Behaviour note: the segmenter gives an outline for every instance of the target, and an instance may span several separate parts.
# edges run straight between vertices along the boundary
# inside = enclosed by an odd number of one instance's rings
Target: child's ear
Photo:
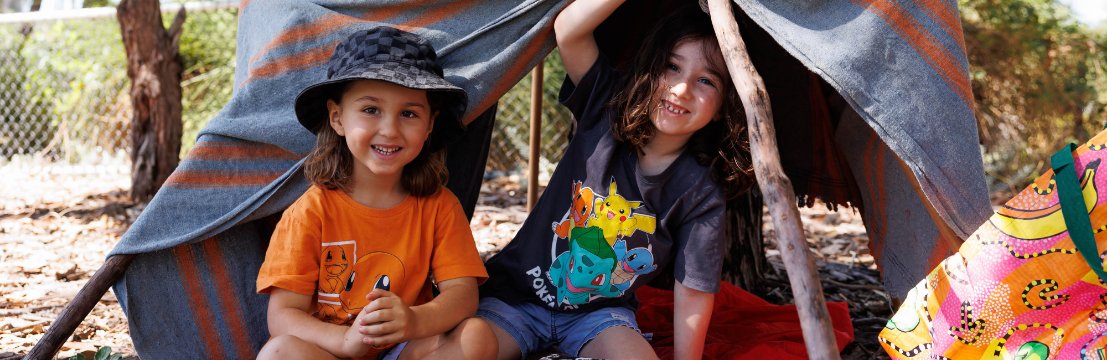
[[[341,107],[336,103],[332,100],[327,100],[327,114],[329,126],[340,136],[344,136],[344,130],[341,121]]]

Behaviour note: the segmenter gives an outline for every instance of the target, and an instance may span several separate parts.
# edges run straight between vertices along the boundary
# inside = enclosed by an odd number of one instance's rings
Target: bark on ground
[[[143,208],[130,200],[128,167],[110,163],[78,166],[9,163],[0,167],[5,175],[0,178],[0,264],[0,328],[0,359],[23,357],[41,337],[63,308],[104,261],[105,257]],[[816,257],[827,300],[848,302],[857,340],[843,351],[843,358],[862,359],[884,357],[875,337],[892,313],[889,300],[880,283],[867,247],[868,240],[859,215],[851,209],[832,211],[818,205],[800,210],[812,254]],[[525,218],[525,191],[515,179],[504,177],[486,181],[471,225],[482,256],[489,257],[509,242]],[[113,293],[108,291],[57,355],[63,359],[84,352],[89,359],[96,349],[105,345],[128,358],[135,355],[124,316]],[[791,302],[791,293],[775,243],[770,221],[766,218],[766,245],[768,258],[774,269],[765,278],[767,300],[776,303]]]

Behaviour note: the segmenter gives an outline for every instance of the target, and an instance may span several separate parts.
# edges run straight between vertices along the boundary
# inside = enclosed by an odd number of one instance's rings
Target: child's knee
[[[471,317],[462,321],[450,334],[454,341],[457,341],[463,350],[466,358],[475,359],[484,359],[495,358],[498,350],[495,334],[492,329],[492,325],[484,320],[477,317]]]
[[[270,338],[258,353],[258,359],[283,359],[293,357],[299,354],[304,354],[304,345],[310,345],[303,340],[293,335],[281,335]]]

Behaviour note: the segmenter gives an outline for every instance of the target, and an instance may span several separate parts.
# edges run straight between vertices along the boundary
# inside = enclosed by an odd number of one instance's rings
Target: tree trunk
[[[180,9],[168,31],[164,28],[160,8],[160,2],[156,0],[122,0],[117,8],[117,16],[127,57],[127,73],[132,84],[130,93],[134,112],[131,126],[132,198],[137,201],[148,201],[165,181],[178,164],[182,132],[181,80],[183,65],[178,53],[178,43],[185,16],[184,7]]]
[[[764,201],[758,192],[755,190],[735,200],[728,202],[726,219],[728,224],[726,228],[728,243],[727,248],[724,254],[723,278],[728,281],[754,294],[763,296],[762,280],[767,268],[767,261],[764,250],[763,233],[763,205]]]

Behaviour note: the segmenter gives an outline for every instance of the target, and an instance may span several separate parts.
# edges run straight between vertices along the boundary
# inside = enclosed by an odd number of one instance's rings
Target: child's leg
[[[525,358],[532,353],[553,345],[550,332],[551,325],[549,321],[552,317],[549,309],[539,305],[526,303],[516,304],[508,304],[494,297],[486,297],[481,299],[477,315],[489,323],[499,350],[495,358],[502,360]]]
[[[606,307],[582,314],[560,314],[557,321],[558,334],[565,334],[560,346],[561,350],[575,356],[582,357],[610,359],[656,359],[657,356],[650,345],[639,331],[634,312],[628,308],[620,307]]]
[[[443,334],[409,341],[399,355],[399,359],[449,358],[456,359],[489,359],[495,356],[497,350],[496,343],[491,341],[494,337],[491,325],[476,317],[465,319],[454,328]]]
[[[612,326],[602,331],[584,346],[578,356],[582,357],[602,359],[657,359],[657,356],[650,345],[641,334],[630,328],[623,326]]]
[[[303,340],[295,336],[289,335],[281,335],[268,340],[259,353],[257,359],[338,359],[334,355],[312,343]]]
[[[512,336],[508,334],[505,330],[493,324],[489,326],[492,328],[498,347],[498,351],[496,355],[496,360],[510,360],[519,358],[521,351],[518,345]]]

